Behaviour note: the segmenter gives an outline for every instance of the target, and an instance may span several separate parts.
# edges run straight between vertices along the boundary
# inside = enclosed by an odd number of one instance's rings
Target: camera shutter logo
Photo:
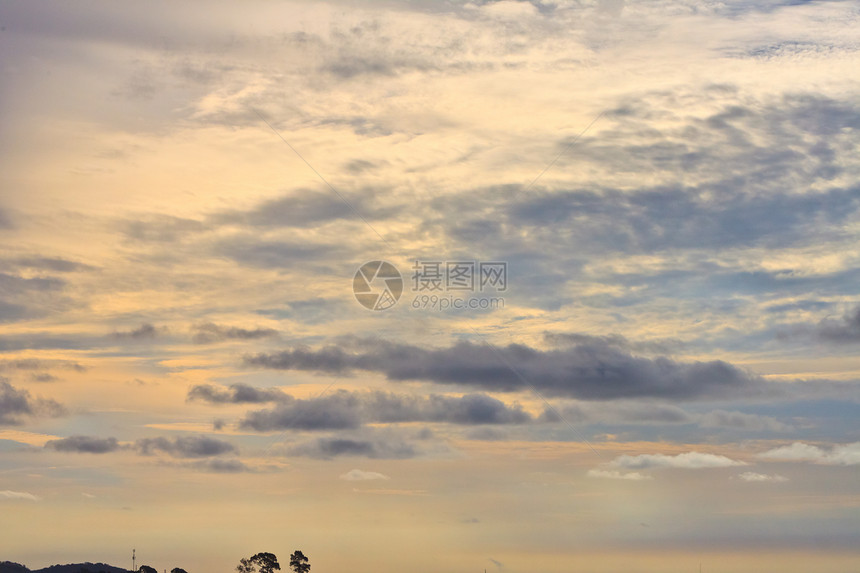
[[[386,261],[372,261],[364,264],[356,271],[353,282],[353,291],[357,301],[368,309],[377,311],[389,309],[396,304],[403,292],[403,278],[395,266]]]

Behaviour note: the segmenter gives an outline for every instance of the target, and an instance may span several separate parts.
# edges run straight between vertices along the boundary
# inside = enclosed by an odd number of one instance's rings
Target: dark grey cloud
[[[273,337],[278,335],[278,331],[270,328],[258,328],[248,329],[237,327],[229,327],[215,324],[210,322],[192,326],[193,336],[193,341],[199,344],[203,344],[217,342],[225,340],[252,340],[269,337]]]
[[[190,467],[194,469],[215,473],[234,473],[249,472],[252,470],[245,464],[237,459],[208,459],[190,463]]]
[[[810,322],[797,322],[783,325],[776,330],[776,338],[783,341],[796,340],[815,340],[829,344],[844,345],[860,342],[860,306],[856,306],[839,318],[826,317],[816,323]],[[809,303],[805,306],[813,310],[831,308],[834,303],[824,303],[820,305],[813,305]]]
[[[518,198],[506,208],[503,216],[510,227],[535,229],[549,245],[551,236],[562,243],[583,246],[591,252],[653,253],[670,249],[722,249],[744,246],[784,247],[806,241],[813,235],[819,239],[838,238],[840,226],[857,213],[860,202],[860,187],[834,188],[822,192],[805,194],[789,193],[754,194],[732,189],[727,182],[723,185],[704,185],[698,188],[668,187],[640,190],[632,194],[609,189],[601,190],[537,191]]]
[[[141,454],[150,455],[157,451],[164,452],[171,456],[181,458],[191,458],[215,456],[235,452],[236,447],[225,441],[205,436],[187,436],[170,439],[162,437],[140,439],[135,442],[135,447]]]
[[[6,209],[0,208],[0,230],[5,229],[13,229],[14,227],[12,220]]]
[[[817,334],[823,341],[838,343],[853,343],[860,342],[860,305],[840,319],[825,319],[820,322],[817,327]]]
[[[734,411],[716,410],[702,415],[699,420],[699,425],[704,428],[724,428],[742,431],[755,432],[785,432],[795,429],[790,425],[782,422],[773,417]]]
[[[411,396],[378,391],[372,392],[350,392],[342,390],[330,395],[306,400],[291,399],[277,405],[272,409],[249,412],[240,422],[240,427],[260,431],[267,431],[291,429],[317,430],[357,428],[366,423],[436,422],[466,425],[489,424],[522,424],[532,421],[532,417],[517,404],[509,405],[495,398],[482,394],[470,394],[459,397],[434,395],[424,396]]]
[[[4,380],[0,380],[0,424],[9,424],[18,423],[18,416],[32,414],[32,409],[29,394],[26,390],[18,390]]]
[[[795,290],[811,289],[816,279],[845,294],[853,283],[841,277],[788,277],[789,267],[776,276],[760,276],[728,263],[708,265],[721,251],[750,248],[781,249],[813,243],[854,244],[858,238],[850,225],[860,211],[860,186],[842,183],[856,147],[856,126],[860,125],[860,105],[855,101],[798,95],[741,106],[737,90],[718,94],[715,87],[702,93],[684,93],[683,97],[704,102],[726,101],[722,108],[704,117],[685,115],[680,93],[644,94],[611,110],[601,121],[599,136],[585,137],[576,143],[575,153],[563,154],[553,173],[579,168],[585,163],[614,174],[626,174],[617,185],[571,187],[557,182],[549,189],[538,186],[523,193],[522,185],[498,185],[432,199],[423,215],[421,231],[447,234],[455,243],[509,262],[522,283],[513,296],[550,309],[569,301],[558,294],[581,282],[615,284],[629,277],[604,270],[583,269],[598,256],[669,254],[677,263],[674,268],[649,271],[643,280],[653,279],[654,288],[633,299],[630,295],[599,295],[586,303],[596,306],[637,305],[656,296],[687,297],[785,288],[786,279],[796,278]],[[624,178],[651,172],[663,184],[646,186]],[[560,140],[548,157],[566,149],[571,139]],[[670,115],[678,127],[667,127],[664,121]]]
[[[52,277],[43,277],[27,278],[12,274],[0,272],[0,292],[4,298],[0,302],[0,322],[9,322],[42,316],[67,302],[61,293],[67,284],[64,280]]]
[[[416,456],[417,452],[413,446],[405,442],[396,440],[376,439],[359,439],[336,437],[320,438],[294,446],[287,451],[287,455],[325,459],[331,459],[337,457],[363,457],[375,459],[408,459]]]
[[[485,390],[506,392],[527,390],[532,387],[547,395],[597,400],[643,397],[686,400],[761,394],[764,383],[759,377],[723,361],[679,362],[664,357],[652,358],[639,357],[600,341],[562,349],[540,350],[517,344],[497,348],[462,341],[449,348],[431,349],[379,340],[361,339],[346,340],[339,346],[331,345],[316,349],[300,347],[273,353],[264,353],[244,357],[246,365],[279,370],[302,370],[338,374],[359,370],[384,373],[392,381],[422,381],[481,388]]]
[[[305,265],[318,263],[331,260],[342,254],[345,246],[321,243],[316,243],[305,240],[277,240],[263,239],[256,235],[246,234],[240,234],[228,238],[216,240],[209,249],[213,255],[229,258],[241,265],[250,267],[270,269],[294,269],[298,265]]]
[[[92,337],[85,335],[71,335],[62,337],[43,332],[38,332],[4,336],[0,335],[0,351],[8,352],[29,349],[87,349],[103,342],[103,340],[96,341]]]
[[[543,339],[548,343],[557,346],[575,346],[583,344],[594,344],[603,345],[633,352],[672,354],[683,349],[684,343],[678,339],[647,340],[632,341],[619,334],[596,336],[583,333],[560,333],[546,332]]]
[[[17,266],[33,269],[67,273],[69,272],[88,271],[95,270],[96,267],[82,263],[68,260],[63,258],[55,257],[46,257],[39,256],[35,257],[24,257],[13,260]]]
[[[377,189],[347,193],[341,190],[344,200],[328,189],[315,190],[301,189],[278,198],[265,201],[252,209],[227,211],[215,214],[211,218],[215,224],[236,224],[249,227],[264,228],[293,227],[304,228],[342,219],[357,219],[359,214],[366,219],[387,218],[396,214],[400,208],[389,205],[384,206],[378,205],[375,199],[383,190]]]
[[[53,399],[33,398],[26,389],[17,389],[4,379],[0,377],[0,425],[16,425],[22,423],[24,417],[56,417],[65,413],[64,407]]]
[[[825,301],[807,299],[785,303],[767,305],[764,310],[769,313],[783,313],[791,311],[822,311],[833,307],[834,303]]]
[[[355,303],[343,297],[329,298],[316,298],[288,301],[283,307],[275,308],[257,309],[256,314],[280,320],[288,319],[307,324],[319,324],[335,320],[343,314],[349,308]]]
[[[116,331],[112,333],[112,337],[119,340],[127,340],[140,341],[153,339],[160,335],[164,330],[149,323],[144,323],[134,329],[126,331]]]
[[[48,370],[58,368],[73,370],[79,372],[86,372],[86,367],[75,361],[51,359],[20,358],[22,359],[13,359],[0,361],[0,371],[9,371],[13,370],[32,371]]]
[[[77,435],[66,438],[48,441],[44,447],[62,452],[90,453],[97,454],[109,453],[119,450],[121,446],[116,438],[111,437],[107,438],[102,438],[89,436]]]
[[[227,459],[210,457],[235,452],[235,448],[225,442],[201,436],[188,438],[168,439],[163,437],[142,439],[131,445],[120,444],[115,437],[103,438],[89,436],[71,436],[71,437],[50,441],[45,444],[45,448],[61,452],[96,454],[105,454],[133,448],[143,455],[150,455],[157,451],[162,451],[176,458],[207,458],[193,461],[169,463],[168,465],[174,465],[212,473],[238,473],[251,471],[244,463],[237,459]]]
[[[626,425],[642,425],[689,424],[695,422],[695,417],[677,406],[671,404],[648,402],[635,402],[623,401],[612,403],[587,403],[562,405],[553,410],[548,409],[543,412],[540,419],[546,422],[558,422],[563,419],[568,422],[574,423]]]
[[[355,159],[343,165],[343,169],[355,175],[366,172],[376,170],[379,166],[378,164],[373,162],[362,159]]]
[[[509,434],[496,428],[490,427],[480,427],[472,429],[465,433],[465,437],[470,440],[493,441],[501,441],[509,439]]]
[[[189,391],[187,398],[191,400],[203,401],[215,404],[232,404],[278,402],[292,399],[290,396],[277,389],[265,389],[253,387],[246,384],[238,383],[226,388],[208,384],[195,385]]]
[[[138,219],[123,221],[120,225],[120,230],[129,240],[137,242],[149,242],[176,243],[190,236],[208,229],[203,221],[158,214],[144,216]]]

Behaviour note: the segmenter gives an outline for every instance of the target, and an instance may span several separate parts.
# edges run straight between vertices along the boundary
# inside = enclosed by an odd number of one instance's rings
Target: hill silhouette
[[[88,562],[84,563],[60,565],[54,565],[40,569],[35,570],[31,570],[25,566],[17,563],[6,561],[0,562],[0,573],[131,573],[126,569],[117,567],[102,563],[92,563]]]

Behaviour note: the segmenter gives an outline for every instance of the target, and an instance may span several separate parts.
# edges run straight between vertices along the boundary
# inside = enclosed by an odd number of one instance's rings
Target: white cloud
[[[717,468],[745,465],[744,462],[733,460],[727,457],[715,454],[701,453],[693,451],[676,455],[654,454],[643,454],[634,456],[622,455],[609,462],[610,467],[629,469],[678,468],[683,469],[694,469]]]
[[[9,490],[0,491],[0,499],[21,499],[33,501],[38,501],[41,499],[39,497],[27,492],[18,492]]]
[[[624,473],[616,470],[610,470],[592,469],[587,473],[588,477],[596,478],[626,480],[632,480],[636,481],[653,479],[651,476],[637,472],[628,472]]]
[[[771,475],[752,472],[745,472],[738,475],[737,477],[743,481],[750,482],[783,482],[788,481],[788,478],[775,474]]]
[[[370,472],[357,469],[354,469],[342,475],[339,478],[349,481],[383,480],[389,480],[390,478],[383,474],[376,472]]]
[[[860,442],[833,446],[829,451],[823,448],[801,442],[796,442],[788,446],[784,446],[761,453],[757,457],[764,459],[783,461],[805,461],[828,465],[860,465]]]

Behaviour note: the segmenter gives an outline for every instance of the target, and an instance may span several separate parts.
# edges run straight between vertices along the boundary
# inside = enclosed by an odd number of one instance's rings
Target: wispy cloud
[[[653,476],[636,472],[621,472],[616,470],[592,469],[587,472],[588,477],[597,478],[619,480],[626,480],[637,481],[653,479]]]
[[[780,483],[788,481],[788,478],[777,474],[765,474],[753,472],[743,472],[736,477],[739,479],[746,482],[765,482]]]
[[[33,494],[26,492],[21,492],[8,490],[0,491],[0,499],[11,500],[23,500],[32,501],[36,502],[41,500],[41,498]]]
[[[381,480],[388,480],[391,478],[378,472],[365,471],[358,469],[354,469],[341,475],[340,478],[347,481],[358,481]]]

